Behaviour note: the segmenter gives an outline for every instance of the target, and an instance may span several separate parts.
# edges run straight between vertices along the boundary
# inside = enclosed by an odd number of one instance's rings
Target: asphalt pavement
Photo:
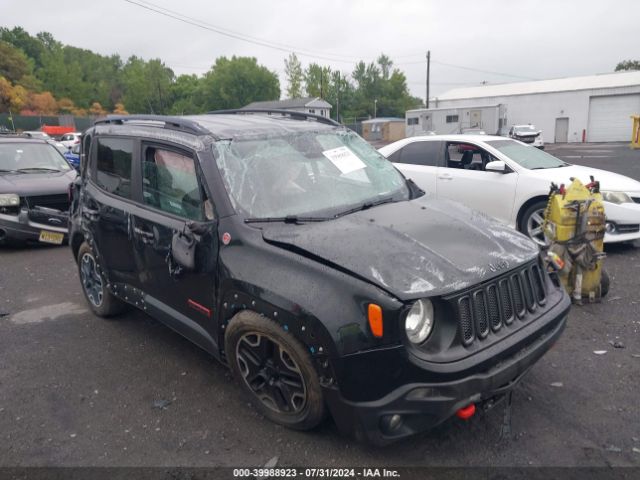
[[[34,246],[18,249],[0,248],[0,466],[261,466],[275,457],[280,466],[640,466],[640,333],[640,249],[629,244],[607,247],[606,267],[612,279],[611,291],[603,303],[573,308],[563,337],[518,386],[513,395],[512,438],[500,438],[504,410],[500,407],[465,422],[454,418],[434,430],[384,448],[371,447],[341,436],[330,419],[314,432],[294,432],[271,423],[254,411],[225,367],[169,329],[137,310],[113,320],[96,319],[88,310],[80,290],[75,264],[67,247]],[[547,151],[571,162],[612,170],[640,180],[640,151],[632,151],[622,144],[547,146]]]

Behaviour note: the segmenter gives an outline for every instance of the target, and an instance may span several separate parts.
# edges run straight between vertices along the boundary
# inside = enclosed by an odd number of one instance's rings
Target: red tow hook
[[[472,417],[475,413],[476,409],[475,404],[472,403],[465,407],[461,408],[456,412],[456,416],[459,418],[463,420],[467,420]]]

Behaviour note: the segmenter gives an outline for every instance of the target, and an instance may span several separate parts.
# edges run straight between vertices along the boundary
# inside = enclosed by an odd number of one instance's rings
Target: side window
[[[476,145],[465,143],[449,143],[447,146],[447,167],[452,168],[480,171],[485,171],[486,164],[497,159],[483,149]]]
[[[202,190],[198,181],[194,160],[191,156],[161,147],[147,146],[144,150],[143,173],[143,199],[144,203],[165,212],[195,221],[203,221],[205,208]]]
[[[120,138],[98,138],[98,143],[96,169],[95,179],[98,186],[110,193],[126,198],[130,198],[131,194],[131,173],[133,145],[133,140]]]
[[[441,143],[436,141],[417,141],[408,144],[400,150],[400,158],[397,160],[392,160],[400,163],[427,166],[438,166]]]

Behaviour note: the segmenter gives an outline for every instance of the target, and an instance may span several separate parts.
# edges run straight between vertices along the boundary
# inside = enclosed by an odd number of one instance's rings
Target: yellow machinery
[[[632,137],[630,146],[632,149],[636,149],[640,148],[640,115],[632,115],[631,117],[633,121]]]
[[[606,255],[603,251],[603,242],[605,231],[605,213],[598,182],[591,177],[591,183],[584,185],[577,179],[571,178],[572,182],[566,190],[564,184],[559,187],[552,183],[548,204],[545,212],[544,231],[549,244],[548,255],[558,272],[562,282],[575,303],[581,304],[584,297],[590,302],[599,301],[608,292],[609,278],[602,268],[603,259]]]

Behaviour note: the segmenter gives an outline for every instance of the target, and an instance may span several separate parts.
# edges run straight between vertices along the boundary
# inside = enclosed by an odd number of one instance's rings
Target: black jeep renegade
[[[431,199],[356,134],[326,118],[296,112],[241,110],[186,117],[133,116],[108,117],[86,131],[82,139],[81,174],[73,188],[70,243],[88,303],[97,316],[112,316],[132,305],[157,318],[228,365],[259,411],[271,420],[294,429],[313,429],[329,411],[341,430],[380,444],[428,429],[457,413],[463,417],[472,414],[475,406],[505,395],[555,342],[564,328],[570,303],[555,277],[547,272],[535,245],[521,234],[457,203]]]

